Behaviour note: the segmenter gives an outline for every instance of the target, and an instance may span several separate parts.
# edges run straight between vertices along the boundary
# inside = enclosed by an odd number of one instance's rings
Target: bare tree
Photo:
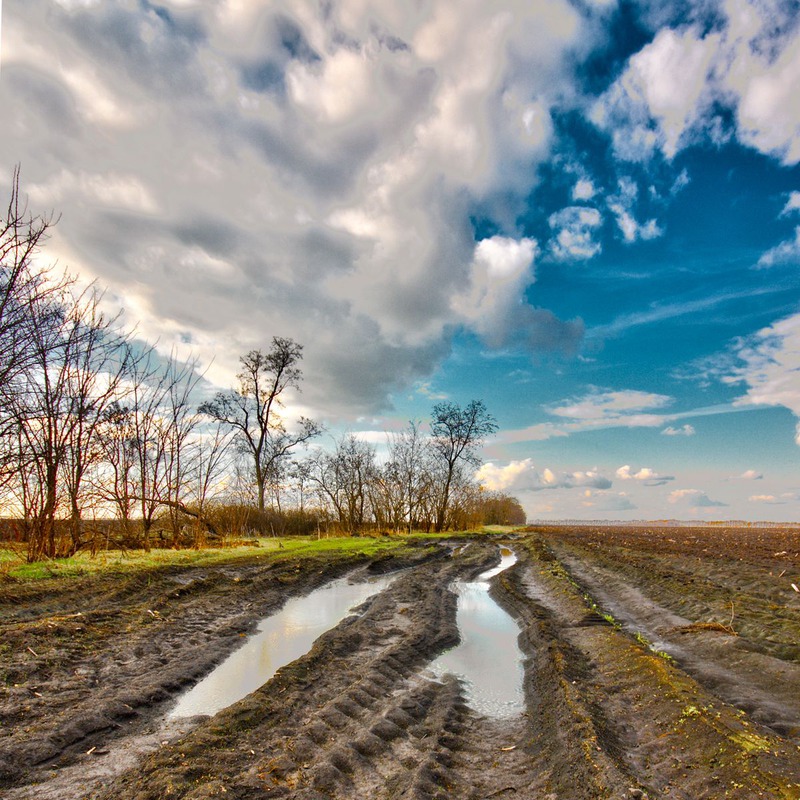
[[[430,441],[423,435],[420,421],[411,421],[406,429],[392,436],[389,442],[389,461],[384,471],[398,484],[395,491],[399,496],[398,501],[402,508],[403,520],[410,533],[413,528],[418,519],[425,500],[432,492],[432,450]]]
[[[118,507],[133,497],[141,519],[144,547],[149,550],[151,533],[159,512],[165,508],[169,510],[174,536],[180,532],[180,514],[198,518],[198,513],[187,506],[184,499],[192,469],[192,434],[199,422],[199,416],[194,409],[192,393],[201,377],[197,372],[195,361],[181,362],[171,355],[164,364],[151,347],[143,355],[131,360],[128,375],[130,390],[124,427],[125,437],[129,436],[133,451],[133,469],[123,470],[123,462],[117,462],[114,474],[126,472],[127,482],[118,486],[115,501]],[[128,459],[129,451],[116,445],[108,453],[118,459]]]
[[[199,410],[235,432],[238,443],[250,462],[259,512],[265,512],[268,482],[276,464],[286,457],[292,450],[319,434],[321,429],[317,423],[304,417],[300,418],[294,431],[287,429],[279,412],[285,392],[291,388],[298,389],[302,373],[297,365],[302,357],[302,346],[287,338],[274,337],[269,351],[252,350],[240,359],[242,370],[238,376],[240,384],[238,390],[218,393],[213,400],[202,404]]]
[[[201,420],[199,412],[195,409],[193,393],[202,376],[198,371],[198,364],[196,359],[181,363],[172,354],[163,372],[163,384],[166,388],[158,433],[165,456],[165,478],[161,500],[168,508],[174,541],[180,536],[183,518],[188,515],[200,520],[207,528],[210,524],[196,511],[187,507],[188,487],[194,474],[194,463],[198,455],[196,438],[194,433]]]
[[[81,546],[81,519],[87,470],[100,458],[99,430],[106,408],[115,397],[124,363],[117,355],[122,348],[109,320],[99,310],[100,297],[92,285],[77,297],[65,288],[58,299],[58,315],[34,316],[29,325],[29,354],[24,368],[17,375],[20,385],[10,403],[19,447],[16,455],[21,479],[39,485],[23,487],[24,504],[30,519],[29,559],[70,555]],[[65,515],[69,517],[70,538],[56,536],[56,518]]]
[[[18,166],[13,172],[10,198],[5,217],[0,223],[0,344],[0,386],[7,387],[30,360],[32,353],[30,338],[32,321],[41,315],[47,300],[57,295],[63,287],[63,281],[54,281],[49,271],[37,269],[32,262],[54,222],[52,217],[32,216],[20,195]]]
[[[84,505],[91,494],[85,490],[87,472],[97,466],[103,456],[101,431],[109,406],[124,397],[123,383],[130,353],[127,343],[114,328],[114,320],[107,319],[99,309],[101,297],[93,285],[76,301],[70,311],[70,327],[68,337],[73,336],[78,339],[77,347],[71,348],[63,367],[66,371],[66,389],[69,407],[65,410],[67,437],[64,464],[64,483],[69,504],[70,530],[73,551],[79,549],[82,543],[82,521]]]
[[[211,502],[215,494],[215,489],[227,471],[231,469],[230,458],[230,450],[233,437],[233,432],[218,425],[211,431],[198,436],[195,446],[195,452],[192,466],[193,478],[190,484],[193,499],[198,511],[202,516],[206,516],[207,505]]]
[[[104,502],[111,505],[115,510],[126,539],[133,535],[132,519],[136,503],[136,486],[135,473],[138,462],[138,449],[132,408],[115,399],[107,408],[99,432],[99,439],[103,454],[102,462],[95,481],[94,492]]]
[[[451,493],[459,465],[466,464],[476,466],[479,462],[477,452],[486,438],[497,430],[497,425],[482,401],[474,400],[462,409],[458,404],[447,402],[438,403],[433,407],[431,424],[432,442],[432,451],[441,473],[441,478],[436,507],[435,528],[437,532],[445,529]]]
[[[16,479],[19,473],[19,438],[18,419],[20,408],[27,390],[27,376],[32,365],[41,361],[40,347],[44,344],[42,334],[48,327],[59,328],[63,315],[62,300],[72,280],[67,274],[35,266],[34,259],[54,222],[53,217],[35,216],[29,212],[20,192],[18,167],[13,171],[9,201],[4,219],[0,219],[0,485]],[[50,340],[53,345],[59,342],[57,335]]]
[[[311,476],[312,465],[306,460],[292,462],[288,471],[288,476],[291,487],[295,494],[297,502],[297,507],[301,514],[305,512],[306,499],[308,492],[308,487],[312,483]]]
[[[376,470],[374,448],[351,433],[342,437],[337,443],[333,454],[319,450],[311,462],[310,476],[322,498],[331,504],[342,528],[351,534],[357,534],[367,518],[369,489],[375,478]]]

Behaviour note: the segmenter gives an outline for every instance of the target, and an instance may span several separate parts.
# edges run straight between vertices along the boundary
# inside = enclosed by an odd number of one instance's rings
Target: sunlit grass
[[[293,537],[289,538],[262,538],[254,541],[253,545],[244,545],[235,547],[194,549],[162,549],[118,551],[102,551],[93,556],[85,552],[80,552],[68,558],[27,563],[23,554],[0,546],[0,575],[12,580],[26,582],[54,578],[72,578],[103,573],[127,573],[179,566],[209,566],[259,558],[278,560],[288,557],[302,557],[323,554],[350,556],[361,553],[370,557],[402,546],[405,542],[401,539],[381,540],[362,538],[346,538],[312,539]]]
[[[80,552],[69,558],[26,563],[24,546],[0,543],[0,581],[31,582],[49,579],[69,579],[107,573],[123,574],[179,566],[209,566],[259,558],[275,560],[323,555],[336,559],[361,555],[373,557],[406,547],[410,542],[451,538],[455,536],[477,536],[487,533],[505,533],[514,529],[509,526],[488,526],[481,530],[457,532],[431,533],[418,532],[387,536],[335,537],[265,537],[254,540],[252,545],[248,544],[231,547],[209,547],[201,549],[161,549],[121,551],[117,550],[101,551],[93,556],[86,552]]]

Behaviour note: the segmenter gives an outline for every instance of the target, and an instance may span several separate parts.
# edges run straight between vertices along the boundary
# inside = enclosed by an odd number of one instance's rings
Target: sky
[[[800,3],[795,0],[678,0],[666,3],[607,0],[159,0],[4,0],[0,33],[0,191],[6,196],[16,163],[32,210],[60,216],[42,256],[105,288],[106,307],[163,352],[198,357],[210,390],[234,385],[238,356],[284,335],[304,344],[304,386],[287,411],[314,415],[334,434],[351,429],[376,442],[411,419],[427,418],[434,402],[483,400],[499,423],[478,476],[487,487],[517,495],[531,519],[800,519]]]

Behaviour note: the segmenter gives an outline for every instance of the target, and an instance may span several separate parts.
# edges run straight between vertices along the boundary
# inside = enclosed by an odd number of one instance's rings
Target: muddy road
[[[93,578],[65,593],[27,586],[0,585],[0,796],[11,798],[96,798],[122,800],[169,798],[564,798],[800,798],[800,592],[800,538],[797,531],[541,528],[506,539],[518,560],[491,580],[491,597],[520,627],[522,713],[478,713],[470,705],[470,687],[453,675],[434,676],[429,667],[460,639],[454,583],[471,581],[500,560],[499,540],[482,538],[465,547],[419,546],[399,559],[329,558],[243,563],[225,567],[172,569],[112,583]],[[355,581],[400,569],[394,580],[258,689],[212,717],[167,718],[178,697],[245,641],[260,620],[286,602],[347,573]],[[516,653],[504,645],[493,655],[499,663]]]

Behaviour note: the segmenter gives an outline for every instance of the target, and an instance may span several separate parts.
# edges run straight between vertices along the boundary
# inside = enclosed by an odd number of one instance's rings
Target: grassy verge
[[[493,526],[482,531],[450,532],[439,534],[418,533],[387,537],[334,537],[318,539],[314,537],[259,538],[251,545],[223,548],[206,548],[198,550],[153,549],[148,552],[141,550],[123,552],[114,550],[101,552],[94,556],[81,552],[69,558],[26,564],[24,550],[0,542],[0,582],[7,581],[26,583],[49,579],[66,579],[104,574],[122,574],[178,566],[209,566],[259,558],[278,560],[288,558],[322,555],[347,557],[360,554],[372,557],[399,550],[414,541],[433,540],[458,536],[505,532],[512,529]]]

